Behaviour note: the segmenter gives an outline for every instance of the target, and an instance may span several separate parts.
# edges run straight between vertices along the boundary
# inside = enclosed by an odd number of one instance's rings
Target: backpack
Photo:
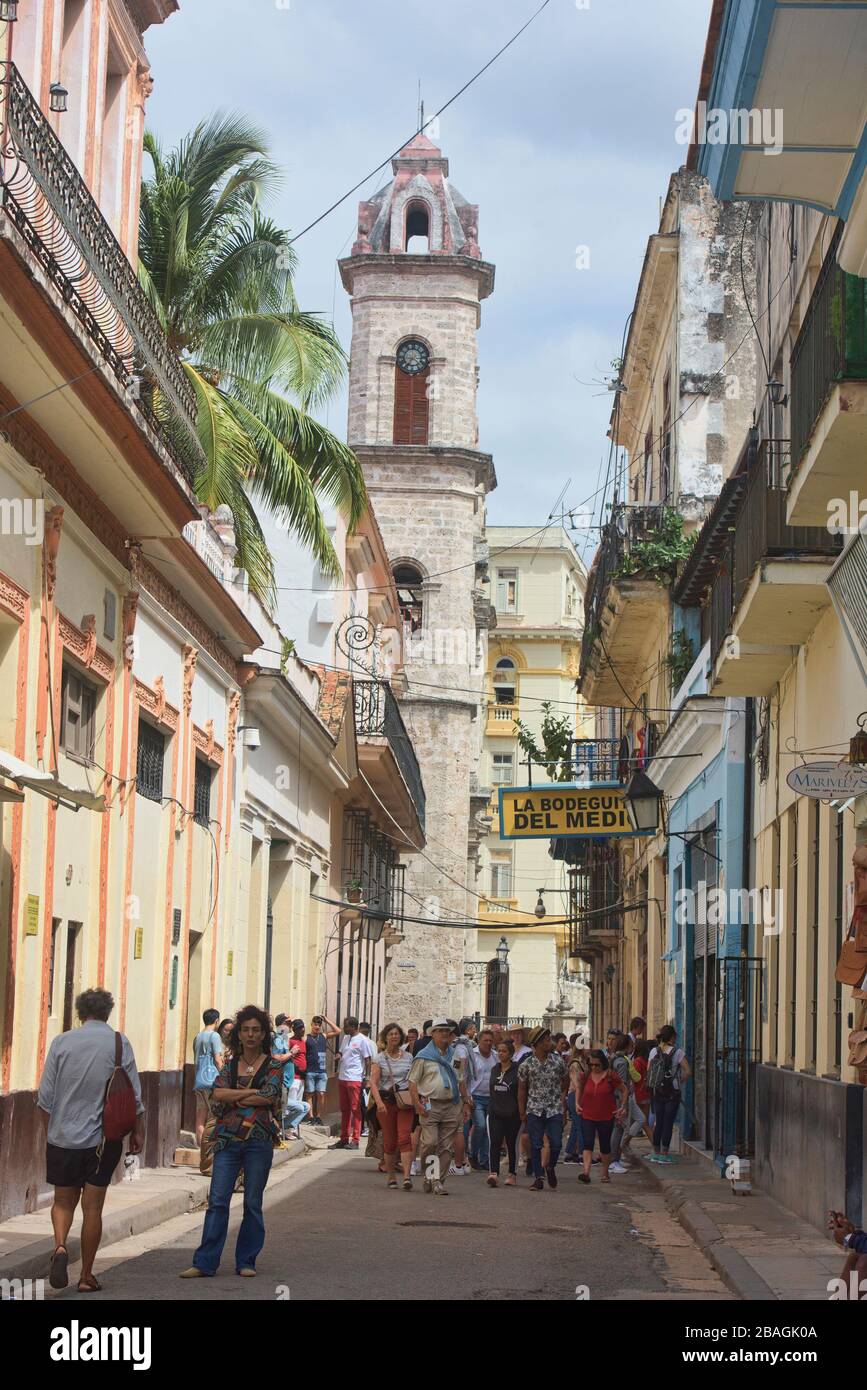
[[[648,1084],[651,1094],[655,1099],[666,1100],[673,1099],[678,1093],[674,1085],[675,1075],[674,1050],[668,1054],[659,1047],[649,1065],[648,1078]]]
[[[102,1112],[103,1143],[107,1140],[121,1140],[131,1133],[135,1126],[137,1115],[137,1106],[135,1094],[129,1078],[122,1067],[122,1035],[115,1031],[115,1056],[114,1067],[105,1090]]]

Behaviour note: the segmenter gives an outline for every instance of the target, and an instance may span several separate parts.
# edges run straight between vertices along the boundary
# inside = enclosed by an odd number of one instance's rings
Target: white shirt
[[[516,1064],[531,1054],[532,1050],[528,1045],[522,1045],[514,1051],[512,1060],[514,1064]]]
[[[338,1079],[343,1081],[358,1082],[363,1081],[365,1070],[365,1062],[367,1058],[373,1058],[376,1054],[376,1049],[370,1040],[359,1032],[350,1037],[344,1035],[339,1051],[339,1060]]]
[[[483,1056],[479,1050],[475,1049],[473,1055],[474,1069],[475,1067],[474,1078],[469,1088],[471,1096],[479,1094],[486,1096],[490,1096],[490,1079],[491,1073],[499,1060],[493,1048],[487,1057]]]

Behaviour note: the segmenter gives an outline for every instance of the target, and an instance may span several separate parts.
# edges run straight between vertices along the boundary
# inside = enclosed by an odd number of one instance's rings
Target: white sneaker
[[[609,1165],[609,1173],[622,1174],[628,1173],[630,1169],[619,1162],[614,1162]]]
[[[467,1161],[459,1171],[465,1175],[469,1175],[473,1172],[471,1166]]]
[[[453,1161],[450,1166],[448,1171],[450,1175],[463,1175],[464,1169],[461,1167],[456,1166]]]
[[[411,1166],[411,1176],[419,1176],[421,1173],[421,1167],[419,1159],[414,1159]]]

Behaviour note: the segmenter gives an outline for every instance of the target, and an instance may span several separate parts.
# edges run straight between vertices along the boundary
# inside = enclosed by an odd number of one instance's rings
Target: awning
[[[837,257],[844,270],[863,276],[867,271],[867,130],[863,95],[867,81],[867,10],[859,0],[715,0],[687,164],[707,178],[718,200],[753,199],[802,203],[848,222]]]
[[[64,783],[50,773],[33,767],[5,750],[0,750],[0,775],[14,782],[20,787],[28,788],[77,810],[81,808],[99,812],[106,811],[104,796],[93,793],[89,789],[74,788]],[[1,799],[15,799],[7,797]]]

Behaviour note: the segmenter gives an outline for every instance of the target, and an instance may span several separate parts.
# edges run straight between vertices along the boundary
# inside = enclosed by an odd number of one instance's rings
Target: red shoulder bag
[[[106,1087],[102,1115],[103,1140],[121,1140],[131,1133],[136,1124],[137,1110],[135,1094],[129,1078],[121,1066],[122,1048],[122,1038],[120,1032],[115,1032],[115,1065]]]

